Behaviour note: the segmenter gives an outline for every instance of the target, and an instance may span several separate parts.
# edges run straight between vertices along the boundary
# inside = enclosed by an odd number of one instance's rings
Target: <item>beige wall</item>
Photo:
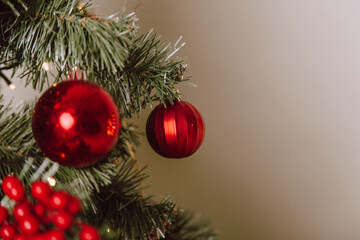
[[[173,43],[182,34],[187,45],[179,54],[187,57],[188,73],[199,88],[185,86],[181,88],[186,100],[194,104],[202,113],[206,122],[206,135],[204,143],[196,154],[186,159],[174,160],[161,158],[151,150],[145,138],[137,154],[142,164],[149,164],[148,172],[151,176],[146,182],[153,186],[146,192],[161,195],[172,194],[175,201],[182,207],[193,209],[212,219],[214,226],[219,230],[219,240],[241,239],[252,240],[357,240],[360,235],[360,118],[360,1],[308,0],[304,1],[288,0],[181,0],[143,0],[143,5],[138,10],[142,32],[152,28]],[[120,9],[122,1],[96,0],[94,4],[99,14],[109,14]],[[145,111],[138,123],[142,132],[149,111]],[[127,5],[130,12],[139,1],[128,0]]]

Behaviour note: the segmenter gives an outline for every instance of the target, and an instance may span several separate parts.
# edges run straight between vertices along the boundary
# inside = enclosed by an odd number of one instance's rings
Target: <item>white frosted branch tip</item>
[[[153,28],[150,29],[150,30],[146,35],[143,41],[145,41],[153,31]]]
[[[182,39],[184,37],[180,36],[174,45],[174,48],[176,48],[176,47]]]
[[[135,12],[132,12],[128,14],[125,18],[129,18],[135,15]]]
[[[31,182],[32,182],[38,179],[41,174],[43,173],[46,168],[50,163],[50,160],[47,158],[45,158],[45,159],[40,166],[32,176],[31,178]]]

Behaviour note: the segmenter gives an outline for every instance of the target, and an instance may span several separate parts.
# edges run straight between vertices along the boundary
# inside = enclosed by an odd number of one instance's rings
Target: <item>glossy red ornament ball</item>
[[[60,192],[54,192],[50,197],[48,204],[50,208],[50,209],[57,210],[65,210],[65,209],[67,206],[68,202],[70,198],[70,196],[68,193],[59,191]]]
[[[117,141],[119,132],[121,126],[120,119],[117,107],[109,93],[99,86],[91,82],[80,80],[68,80],[55,84],[42,94],[35,107],[32,122],[33,135],[38,145],[46,156],[62,165],[73,167],[86,167],[94,164],[103,158],[113,148]]]
[[[51,189],[47,182],[41,181],[36,181],[32,183],[31,188],[31,192],[34,198],[40,201],[44,201],[47,197],[48,196],[50,195],[51,191]]]
[[[149,115],[146,126],[146,130],[147,138],[152,148],[159,154],[164,157],[171,158],[183,158],[192,155],[200,146],[203,140],[205,131],[204,122],[202,117],[198,110],[194,106],[187,102],[183,101],[178,101],[176,100],[172,106],[169,102],[166,103],[166,107],[162,104],[158,105]]]
[[[100,237],[97,231],[93,226],[85,224],[82,224],[82,228],[80,234],[79,233],[80,240],[99,240],[100,238]]]
[[[3,225],[0,229],[0,235],[1,239],[8,240],[13,239],[14,236],[16,232],[14,227],[10,225],[5,224],[7,225]]]
[[[73,222],[73,218],[72,215],[67,212],[63,211],[59,211],[59,212],[53,215],[52,218],[54,220],[52,220],[54,224],[58,229],[65,230],[71,227]]]
[[[25,190],[22,184],[18,178],[14,176],[6,176],[3,180],[3,181],[1,185],[3,192],[11,199],[16,201],[20,201],[24,199],[25,197]]]
[[[6,208],[2,206],[0,206],[0,224],[1,224],[6,220],[8,216],[8,212]]]

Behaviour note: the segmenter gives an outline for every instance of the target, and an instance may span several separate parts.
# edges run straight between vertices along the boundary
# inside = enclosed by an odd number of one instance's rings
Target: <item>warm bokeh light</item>
[[[16,88],[16,85],[12,83],[9,85],[9,87],[12,91],[13,90]]]
[[[74,117],[68,112],[63,112],[65,113],[62,113],[59,120],[60,124],[63,129],[67,130],[71,129],[74,125],[75,121]]]
[[[47,180],[49,185],[53,187],[56,185],[56,179],[52,177],[48,177]]]
[[[42,65],[42,67],[45,71],[49,71],[50,67],[48,62],[44,62]]]

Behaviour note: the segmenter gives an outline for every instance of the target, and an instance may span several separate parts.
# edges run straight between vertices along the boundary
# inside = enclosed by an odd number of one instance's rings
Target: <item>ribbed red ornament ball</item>
[[[169,102],[166,103],[166,107],[162,104],[158,105],[151,113],[148,118],[146,126],[146,130],[147,138],[152,148],[159,154],[164,157],[171,158],[183,158],[192,155],[200,146],[203,140],[205,131],[204,121],[199,111],[190,103],[183,101],[178,101],[176,100],[172,106]]]
[[[35,107],[32,122],[33,135],[39,147],[46,156],[62,165],[73,167],[86,167],[94,164],[100,160],[110,152],[118,140],[118,136],[121,125],[120,118],[117,107],[109,93],[99,86],[88,81],[73,79],[72,79],[55,84],[42,94]]]

